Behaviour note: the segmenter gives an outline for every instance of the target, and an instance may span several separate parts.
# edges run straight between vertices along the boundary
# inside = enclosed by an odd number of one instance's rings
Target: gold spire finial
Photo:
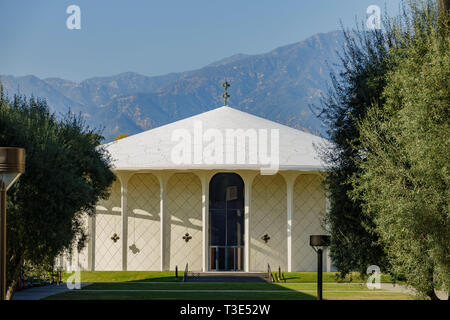
[[[225,91],[222,96],[224,100],[224,105],[227,106],[227,102],[230,97],[230,96],[227,91],[227,90],[230,86],[230,85],[226,80],[222,85]]]

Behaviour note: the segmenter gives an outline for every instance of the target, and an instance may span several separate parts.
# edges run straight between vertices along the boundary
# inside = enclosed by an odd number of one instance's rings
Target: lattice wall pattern
[[[166,196],[165,251],[166,259],[163,268],[173,270],[177,264],[181,270],[188,261],[190,270],[197,271],[202,270],[202,232],[201,187],[200,179],[194,173],[176,173],[167,182]],[[284,179],[279,175],[273,176],[257,176],[253,182],[252,189],[250,232],[251,242],[250,271],[266,271],[268,262],[274,270],[279,266],[286,271],[287,257],[287,234],[286,185]],[[159,182],[153,174],[136,174],[128,182],[128,246],[135,244],[134,252],[128,247],[128,270],[160,270],[160,215]],[[292,271],[316,271],[316,254],[309,245],[309,235],[326,233],[322,226],[326,207],[325,194],[321,181],[321,176],[306,174],[298,177],[294,185],[294,202],[292,242]],[[120,181],[114,181],[110,198],[97,204],[96,227],[95,270],[122,270],[122,239],[114,242],[111,238],[115,232],[121,238],[121,219]],[[87,247],[79,254],[74,252],[71,257],[74,264],[78,261],[82,270],[88,269],[88,252]],[[267,233],[271,239],[266,243],[260,238]],[[187,233],[192,237],[189,242],[185,242],[182,237]],[[67,267],[70,262],[66,256],[63,264]]]
[[[88,218],[87,214],[84,220],[84,225],[85,231],[88,235],[88,241],[87,240],[84,247],[79,253],[75,247],[74,249],[73,258],[73,262],[71,263],[76,263],[77,266],[80,271],[84,270],[88,270],[88,259],[89,249],[88,251],[89,246],[88,242],[89,241],[88,222]]]
[[[96,218],[95,263],[95,270],[109,270],[113,271],[122,270],[122,258],[121,207],[121,188],[120,181],[116,180],[111,187],[111,194],[108,200],[104,200],[99,203],[96,208],[97,213]],[[110,238],[116,233],[120,238],[116,243]]]
[[[324,234],[325,232],[322,226],[326,208],[325,193],[322,183],[322,178],[317,175],[300,175],[296,180],[294,187],[294,204],[292,238],[292,271],[317,271],[317,256],[313,249],[309,246],[309,236],[315,234]]]
[[[250,271],[267,271],[267,265],[270,264],[272,270],[276,270],[280,266],[282,270],[286,270],[287,252],[287,224],[286,201],[286,184],[282,176],[278,174],[276,175],[256,176],[252,185],[250,223],[250,234],[251,238],[250,257]],[[270,238],[267,243],[260,238],[267,233]]]
[[[57,267],[61,267],[65,270],[70,270],[74,268],[81,271],[88,270],[88,243],[89,239],[85,242],[85,246],[79,253],[76,247],[72,248],[72,252],[70,252],[63,254],[63,258],[61,262],[60,257],[57,257],[55,264]],[[83,217],[83,226],[87,234],[88,232],[88,217],[86,213]],[[90,236],[88,233],[88,237]]]
[[[165,267],[174,270],[177,264],[179,269],[183,270],[186,264],[189,263],[189,270],[198,271],[202,270],[202,204],[201,181],[197,176],[191,173],[176,173],[168,180],[166,199],[167,207],[166,205],[167,214],[165,224],[165,252],[166,256]],[[182,237],[187,233],[192,237],[189,242],[185,242]]]
[[[128,182],[128,207],[127,211],[128,217],[128,246],[127,250],[128,258],[128,262],[127,270],[160,270],[160,188],[158,179],[153,174],[134,174]]]

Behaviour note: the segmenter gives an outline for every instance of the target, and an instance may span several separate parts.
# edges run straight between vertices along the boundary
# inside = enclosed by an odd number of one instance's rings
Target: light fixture
[[[310,245],[317,253],[318,260],[317,267],[317,298],[318,300],[322,300],[322,287],[323,279],[322,281],[323,263],[323,248],[329,246],[330,244],[330,236],[326,235],[310,235]]]
[[[5,184],[7,190],[15,183],[20,176],[25,170],[25,150],[21,148],[0,147],[0,182]]]
[[[0,288],[1,300],[6,300],[6,192],[17,180],[24,171],[25,173],[25,150],[21,148],[0,147],[0,235],[0,248],[1,252],[0,257]]]

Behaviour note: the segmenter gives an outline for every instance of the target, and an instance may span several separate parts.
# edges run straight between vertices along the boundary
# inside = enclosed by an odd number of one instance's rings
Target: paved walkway
[[[406,287],[407,286],[397,284],[385,283],[381,283],[381,289],[388,290],[388,291],[397,292],[414,295],[417,295],[417,293],[414,289]],[[448,295],[446,292],[442,291],[436,291],[436,295],[442,300],[448,300]]]
[[[53,295],[65,292],[71,290],[67,288],[66,282],[59,285],[54,284],[52,285],[48,285],[40,287],[36,287],[20,290],[22,291],[17,291],[14,295],[12,300],[39,300],[47,297]],[[81,283],[81,287],[83,287],[92,284],[90,283]]]

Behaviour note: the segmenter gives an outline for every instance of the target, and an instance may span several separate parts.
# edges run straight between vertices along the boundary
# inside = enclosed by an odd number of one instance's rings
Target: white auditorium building
[[[272,270],[293,271],[317,271],[317,255],[309,245],[309,235],[326,233],[323,220],[327,205],[325,190],[322,183],[325,167],[319,158],[316,147],[328,142],[323,138],[225,106],[109,143],[103,146],[110,152],[117,180],[112,185],[110,198],[97,204],[95,217],[87,219],[89,242],[82,252],[72,254],[70,259],[60,259],[66,266],[77,263],[82,270],[134,270],[151,271],[184,269],[187,262],[190,271],[212,272],[216,271],[247,272],[267,271],[268,264]],[[325,254],[324,271],[331,271],[331,262]]]

